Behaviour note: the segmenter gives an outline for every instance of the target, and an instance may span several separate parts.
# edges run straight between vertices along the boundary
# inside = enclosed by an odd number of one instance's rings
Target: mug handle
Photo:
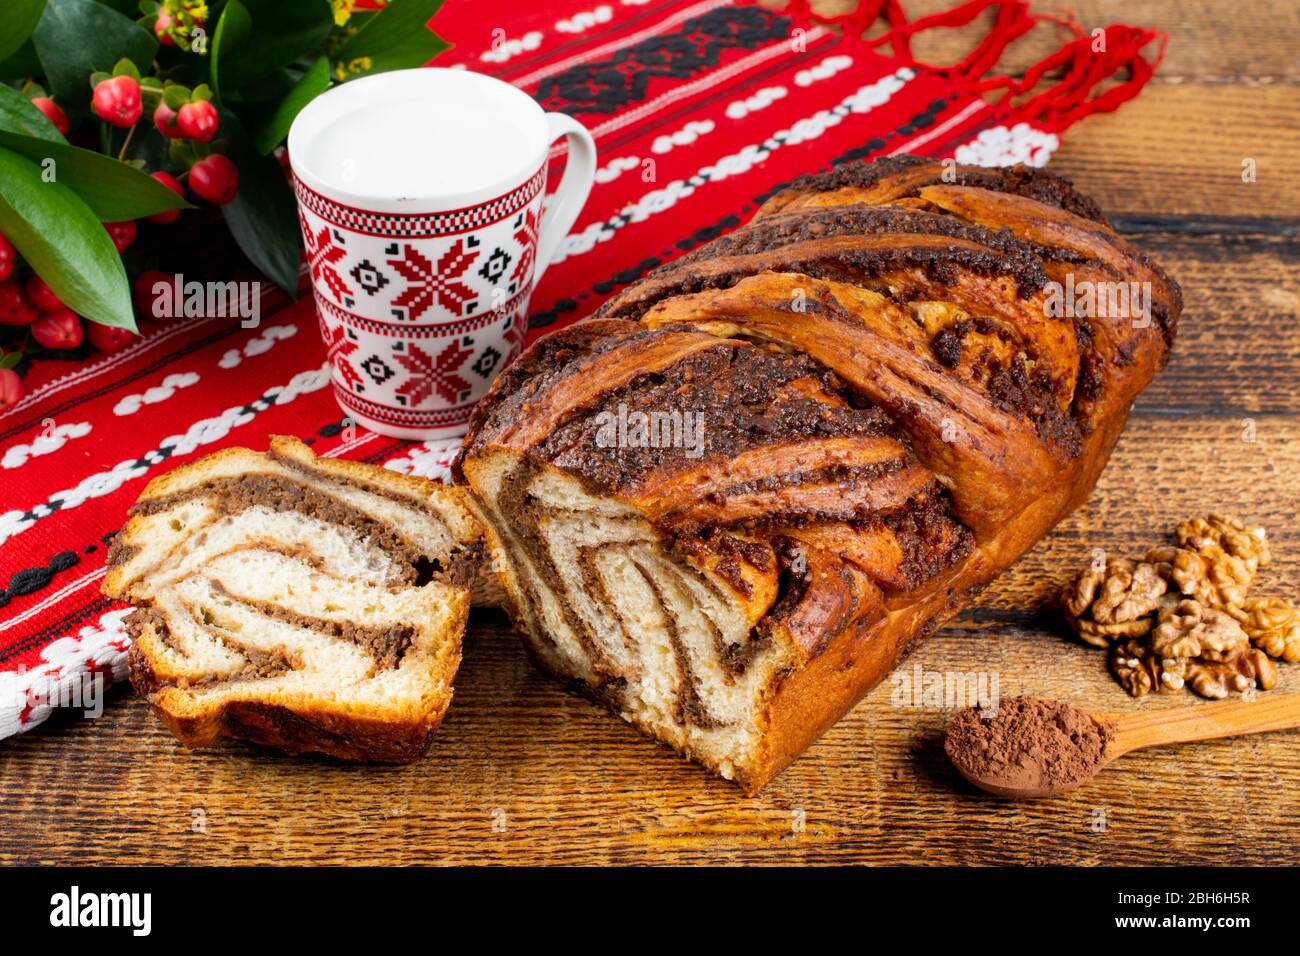
[[[582,124],[565,114],[552,112],[546,114],[549,133],[549,143],[553,143],[562,136],[568,137],[569,150],[564,175],[540,226],[533,282],[534,288],[540,281],[560,243],[569,232],[586,202],[594,182],[596,163],[596,148],[592,136]]]

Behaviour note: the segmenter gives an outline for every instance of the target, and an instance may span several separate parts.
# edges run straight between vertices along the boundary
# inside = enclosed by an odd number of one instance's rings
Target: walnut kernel
[[[1249,598],[1239,607],[1231,607],[1227,610],[1242,626],[1252,642],[1271,657],[1281,659],[1289,663],[1300,662],[1300,608],[1287,599],[1270,597],[1266,598]]]
[[[1122,638],[1143,636],[1150,631],[1154,623],[1149,616],[1137,620],[1110,624],[1102,624],[1086,619],[1080,619],[1073,621],[1078,636],[1085,642],[1095,647],[1106,648],[1115,640]]]
[[[1094,646],[1105,647],[1114,638],[1139,636],[1149,631],[1152,622],[1145,617],[1155,610],[1168,586],[1151,564],[1123,559],[1109,559],[1103,570],[1085,569],[1072,580],[1063,593],[1063,603],[1072,625],[1081,638]]]
[[[1237,621],[1223,611],[1205,606],[1194,600],[1183,600],[1175,607],[1162,610],[1159,615],[1159,623],[1151,633],[1151,650],[1162,657],[1194,658],[1209,654],[1234,656],[1245,652],[1249,643],[1245,632]]]
[[[1254,685],[1266,690],[1276,685],[1277,673],[1272,661],[1257,649],[1253,648],[1222,661],[1191,660],[1188,664],[1187,682],[1197,694],[1212,699],[1223,699],[1232,691],[1242,692]]]
[[[1148,650],[1141,641],[1120,641],[1111,648],[1110,663],[1111,671],[1117,682],[1133,697],[1145,696],[1158,686],[1158,678],[1148,660]]]
[[[1182,547],[1159,547],[1148,552],[1145,562],[1152,565],[1161,578],[1187,596],[1209,606],[1220,608],[1242,603],[1253,580],[1254,574],[1248,561],[1230,554],[1218,546],[1211,544],[1199,550]]]
[[[1086,644],[1110,649],[1109,666],[1116,679],[1133,697],[1185,687],[1214,700],[1255,687],[1268,691],[1277,685],[1278,673],[1273,658],[1300,663],[1300,607],[1282,598],[1247,598],[1257,570],[1271,561],[1264,528],[1252,528],[1235,518],[1211,515],[1182,522],[1176,528],[1177,546],[1152,547],[1141,562],[1110,558],[1101,569],[1091,568],[1078,574],[1061,597],[1072,626]]]
[[[1270,560],[1266,531],[1261,527],[1247,528],[1240,519],[1211,515],[1204,518],[1197,518],[1182,522],[1177,526],[1176,533],[1180,546],[1200,551],[1216,547],[1245,562],[1252,576],[1260,567],[1268,564]]]

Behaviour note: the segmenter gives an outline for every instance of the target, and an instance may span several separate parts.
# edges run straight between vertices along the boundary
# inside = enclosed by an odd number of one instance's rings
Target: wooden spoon
[[[981,779],[957,764],[958,771],[973,784],[1000,797],[1018,799],[1058,796],[1075,790],[1123,755],[1142,748],[1300,727],[1300,694],[1282,694],[1256,698],[1251,701],[1238,701],[1120,714],[1090,714],[1097,723],[1111,723],[1116,734],[1091,774],[1065,784],[1047,788],[1009,787],[992,780]]]

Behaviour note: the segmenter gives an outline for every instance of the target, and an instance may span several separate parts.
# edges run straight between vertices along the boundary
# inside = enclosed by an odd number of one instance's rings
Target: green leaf
[[[135,331],[131,292],[124,265],[110,237],[91,209],[64,182],[43,182],[41,168],[27,158],[0,147],[0,232],[4,233],[27,262],[69,308],[94,321]]]
[[[182,85],[173,83],[166,86],[161,97],[168,107],[174,111],[179,111],[181,107],[190,102],[190,92],[188,88]]]
[[[0,80],[20,80],[43,73],[43,69],[37,56],[33,42],[29,38],[17,51],[0,63]]]
[[[88,110],[91,91],[86,79],[96,70],[109,71],[125,56],[139,68],[149,69],[158,45],[154,37],[133,21],[110,7],[90,0],[48,0],[46,9],[33,35],[33,41],[53,93],[65,110],[83,116]]]
[[[264,117],[270,113],[281,100],[288,96],[304,71],[290,66],[278,69],[259,80],[254,84],[241,88],[229,98],[233,108],[239,108],[242,117],[246,106],[252,106],[254,113]]]
[[[39,165],[50,159],[55,179],[78,194],[102,221],[113,222],[138,218],[171,209],[190,207],[181,198],[146,174],[101,153],[69,145],[43,115],[22,94],[0,84],[0,147],[8,148]]]
[[[4,16],[0,18],[0,61],[4,61],[19,50],[27,41],[36,27],[44,10],[46,0],[5,0]]]
[[[129,76],[138,81],[140,80],[140,72],[136,65],[128,58],[124,57],[118,60],[114,65],[112,72],[113,77],[123,75]]]
[[[450,46],[426,27],[444,0],[391,0],[333,54],[337,63],[367,58],[371,61],[368,67],[354,71],[353,76],[422,66]]]
[[[180,169],[187,169],[195,163],[199,157],[194,144],[190,140],[178,139],[168,140],[167,153],[169,162],[174,166]]]
[[[270,153],[284,140],[295,117],[310,101],[331,86],[329,60],[322,56],[310,68],[266,120],[261,123],[255,135],[255,144],[258,152],[264,155]]]
[[[220,73],[225,95],[229,96],[232,90],[254,82],[310,52],[319,52],[334,26],[331,4],[326,0],[297,0],[289,4],[280,0],[243,0],[243,4],[251,18],[252,28],[237,46],[226,55],[223,50]]]
[[[223,110],[221,114],[221,126],[232,138],[231,158],[236,162],[240,178],[238,191],[233,201],[221,207],[222,214],[240,248],[258,269],[292,297],[297,298],[300,237],[296,203],[282,168],[274,157],[260,155],[253,150],[246,134],[235,115]]]
[[[362,56],[371,56],[399,47],[410,33],[420,31],[428,32],[427,25],[442,4],[444,0],[390,0],[336,51],[336,58],[343,59]]]
[[[416,68],[426,64],[451,45],[427,29],[420,33],[412,33],[398,46],[384,52],[352,60],[339,61],[346,64],[347,79],[400,69]]]
[[[240,45],[251,29],[251,16],[240,0],[229,0],[218,21],[209,53],[209,78],[217,103],[221,103],[220,65],[224,58]]]
[[[0,369],[7,369],[15,367],[21,362],[23,355],[21,352],[11,352],[0,356]]]
[[[63,137],[43,113],[35,107],[25,95],[5,85],[0,84],[0,130],[7,131],[51,142],[64,143]]]
[[[101,222],[116,222],[143,217],[177,208],[193,208],[190,204],[144,172],[101,153],[76,147],[61,141],[55,142],[0,130],[0,145],[40,165],[51,159],[54,179],[77,194]]]

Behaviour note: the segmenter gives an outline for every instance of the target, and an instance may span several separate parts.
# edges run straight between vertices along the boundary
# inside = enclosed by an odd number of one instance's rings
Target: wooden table
[[[888,680],[757,798],[750,799],[532,672],[502,616],[488,613],[472,624],[452,708],[429,759],[408,768],[377,769],[284,759],[253,751],[189,753],[179,748],[140,702],[119,690],[100,720],[58,719],[0,748],[0,861],[91,863],[908,863],[1300,863],[1300,735],[1281,733],[1192,745],[1128,757],[1075,796],[1013,806],[982,795],[958,779],[941,752],[945,710],[893,708]],[[1239,513],[1268,527],[1276,560],[1257,586],[1264,592],[1300,594],[1300,194],[1300,110],[1296,110],[1300,9],[1282,0],[1071,0],[1083,23],[1155,23],[1172,35],[1165,66],[1143,95],[1116,114],[1093,118],[1073,130],[1052,165],[1100,200],[1116,224],[1162,261],[1182,283],[1187,303],[1172,364],[1143,395],[1096,493],[963,616],[906,662],[933,671],[997,671],[1001,692],[1060,697],[1097,709],[1157,708],[1193,703],[1190,693],[1132,701],[1109,679],[1103,654],[1073,642],[1043,604],[1056,585],[1097,547],[1137,554],[1185,517],[1206,512]],[[951,61],[968,41],[959,32],[917,44],[935,62]],[[1050,28],[1015,49],[1016,63],[1031,63],[1052,45]],[[1300,692],[1300,666],[1291,665],[1275,693]],[[1255,159],[1258,181],[1242,182],[1244,159]],[[914,16],[948,2],[906,3]]]

